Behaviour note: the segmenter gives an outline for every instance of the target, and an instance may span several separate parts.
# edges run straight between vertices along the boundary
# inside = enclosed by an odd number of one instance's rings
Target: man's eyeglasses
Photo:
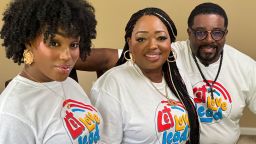
[[[209,32],[213,40],[219,41],[220,40],[224,37],[227,31],[228,30],[213,30],[209,31],[203,30],[197,30],[190,28],[195,36],[198,40],[204,40],[208,35]]]

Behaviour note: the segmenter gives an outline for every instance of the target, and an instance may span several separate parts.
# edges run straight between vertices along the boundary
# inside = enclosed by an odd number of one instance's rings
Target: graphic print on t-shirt
[[[212,88],[213,90],[213,96],[211,96],[210,88],[207,84],[206,82],[200,82],[196,83],[193,87],[194,99],[197,111],[200,121],[200,122],[208,124],[219,122],[230,114],[232,107],[232,100],[230,95],[223,85],[221,83],[215,82]],[[208,79],[208,83],[212,84],[212,81]]]
[[[97,112],[97,111],[93,106],[79,102],[74,100],[68,99],[63,102],[64,114],[64,121],[65,127],[69,133],[74,142],[80,144],[92,144],[97,143],[100,139],[99,131],[100,117]]]
[[[188,116],[186,111],[181,103],[177,101],[175,105],[171,105],[166,101],[161,101],[156,110],[155,125],[156,130],[156,134],[158,138],[159,143],[164,144],[185,143],[188,139],[189,127]]]

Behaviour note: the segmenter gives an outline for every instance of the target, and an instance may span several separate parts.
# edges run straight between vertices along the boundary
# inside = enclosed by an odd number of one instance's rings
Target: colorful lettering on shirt
[[[162,101],[159,105],[157,109],[156,116],[156,130],[158,135],[158,139],[159,143],[166,144],[184,143],[188,140],[189,130],[189,123],[187,113],[186,111],[180,102],[175,102],[178,104],[174,105],[169,105],[166,101]]]
[[[212,97],[210,92],[209,91],[209,86],[204,82],[200,82],[193,86],[193,92],[195,97],[194,99],[196,106],[197,112],[201,123],[213,123],[221,121],[221,120],[229,115],[232,107],[232,100],[229,94],[225,88],[219,83],[215,82],[213,86],[214,91],[213,93],[213,97]],[[211,85],[212,81],[209,80],[208,81]]]
[[[77,143],[82,144],[90,144],[97,143],[100,139],[99,130],[100,118],[97,111],[93,106],[82,103],[74,100],[69,99],[65,101],[64,100],[63,107],[65,111],[64,122],[69,133],[73,141],[77,141]]]

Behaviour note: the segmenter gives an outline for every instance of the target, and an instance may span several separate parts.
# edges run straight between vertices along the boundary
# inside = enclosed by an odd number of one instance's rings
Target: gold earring
[[[173,48],[171,48],[171,51],[173,55],[168,57],[167,60],[169,62],[175,62],[177,58],[177,54]]]
[[[25,51],[24,49],[23,56],[24,63],[29,65],[33,63],[33,54],[30,50],[26,49]]]
[[[135,62],[135,61],[132,55],[129,51],[130,50],[126,50],[124,53],[124,57],[127,61],[131,61],[130,60],[134,62]],[[129,54],[129,59],[127,56],[127,51]]]

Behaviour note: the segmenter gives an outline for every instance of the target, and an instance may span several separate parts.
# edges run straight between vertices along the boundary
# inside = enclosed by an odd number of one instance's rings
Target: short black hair
[[[0,32],[1,37],[3,40],[2,46],[4,46],[6,50],[6,55],[8,59],[13,59],[14,62],[19,64],[23,63],[23,53],[25,48],[25,44],[29,44],[33,39],[40,34],[44,34],[44,39],[53,38],[60,28],[64,32],[66,36],[71,37],[80,37],[80,58],[84,60],[90,52],[91,48],[91,39],[94,39],[96,36],[96,26],[97,22],[95,18],[95,11],[93,7],[87,2],[83,0],[14,0],[9,6],[6,10],[3,15],[3,20],[4,24]]]
[[[226,29],[228,26],[228,20],[225,10],[220,6],[214,3],[206,2],[208,3],[204,3],[200,4],[193,9],[188,18],[188,27],[192,27],[194,23],[194,20],[195,16],[202,14],[216,14],[223,17],[224,19],[224,25]]]

